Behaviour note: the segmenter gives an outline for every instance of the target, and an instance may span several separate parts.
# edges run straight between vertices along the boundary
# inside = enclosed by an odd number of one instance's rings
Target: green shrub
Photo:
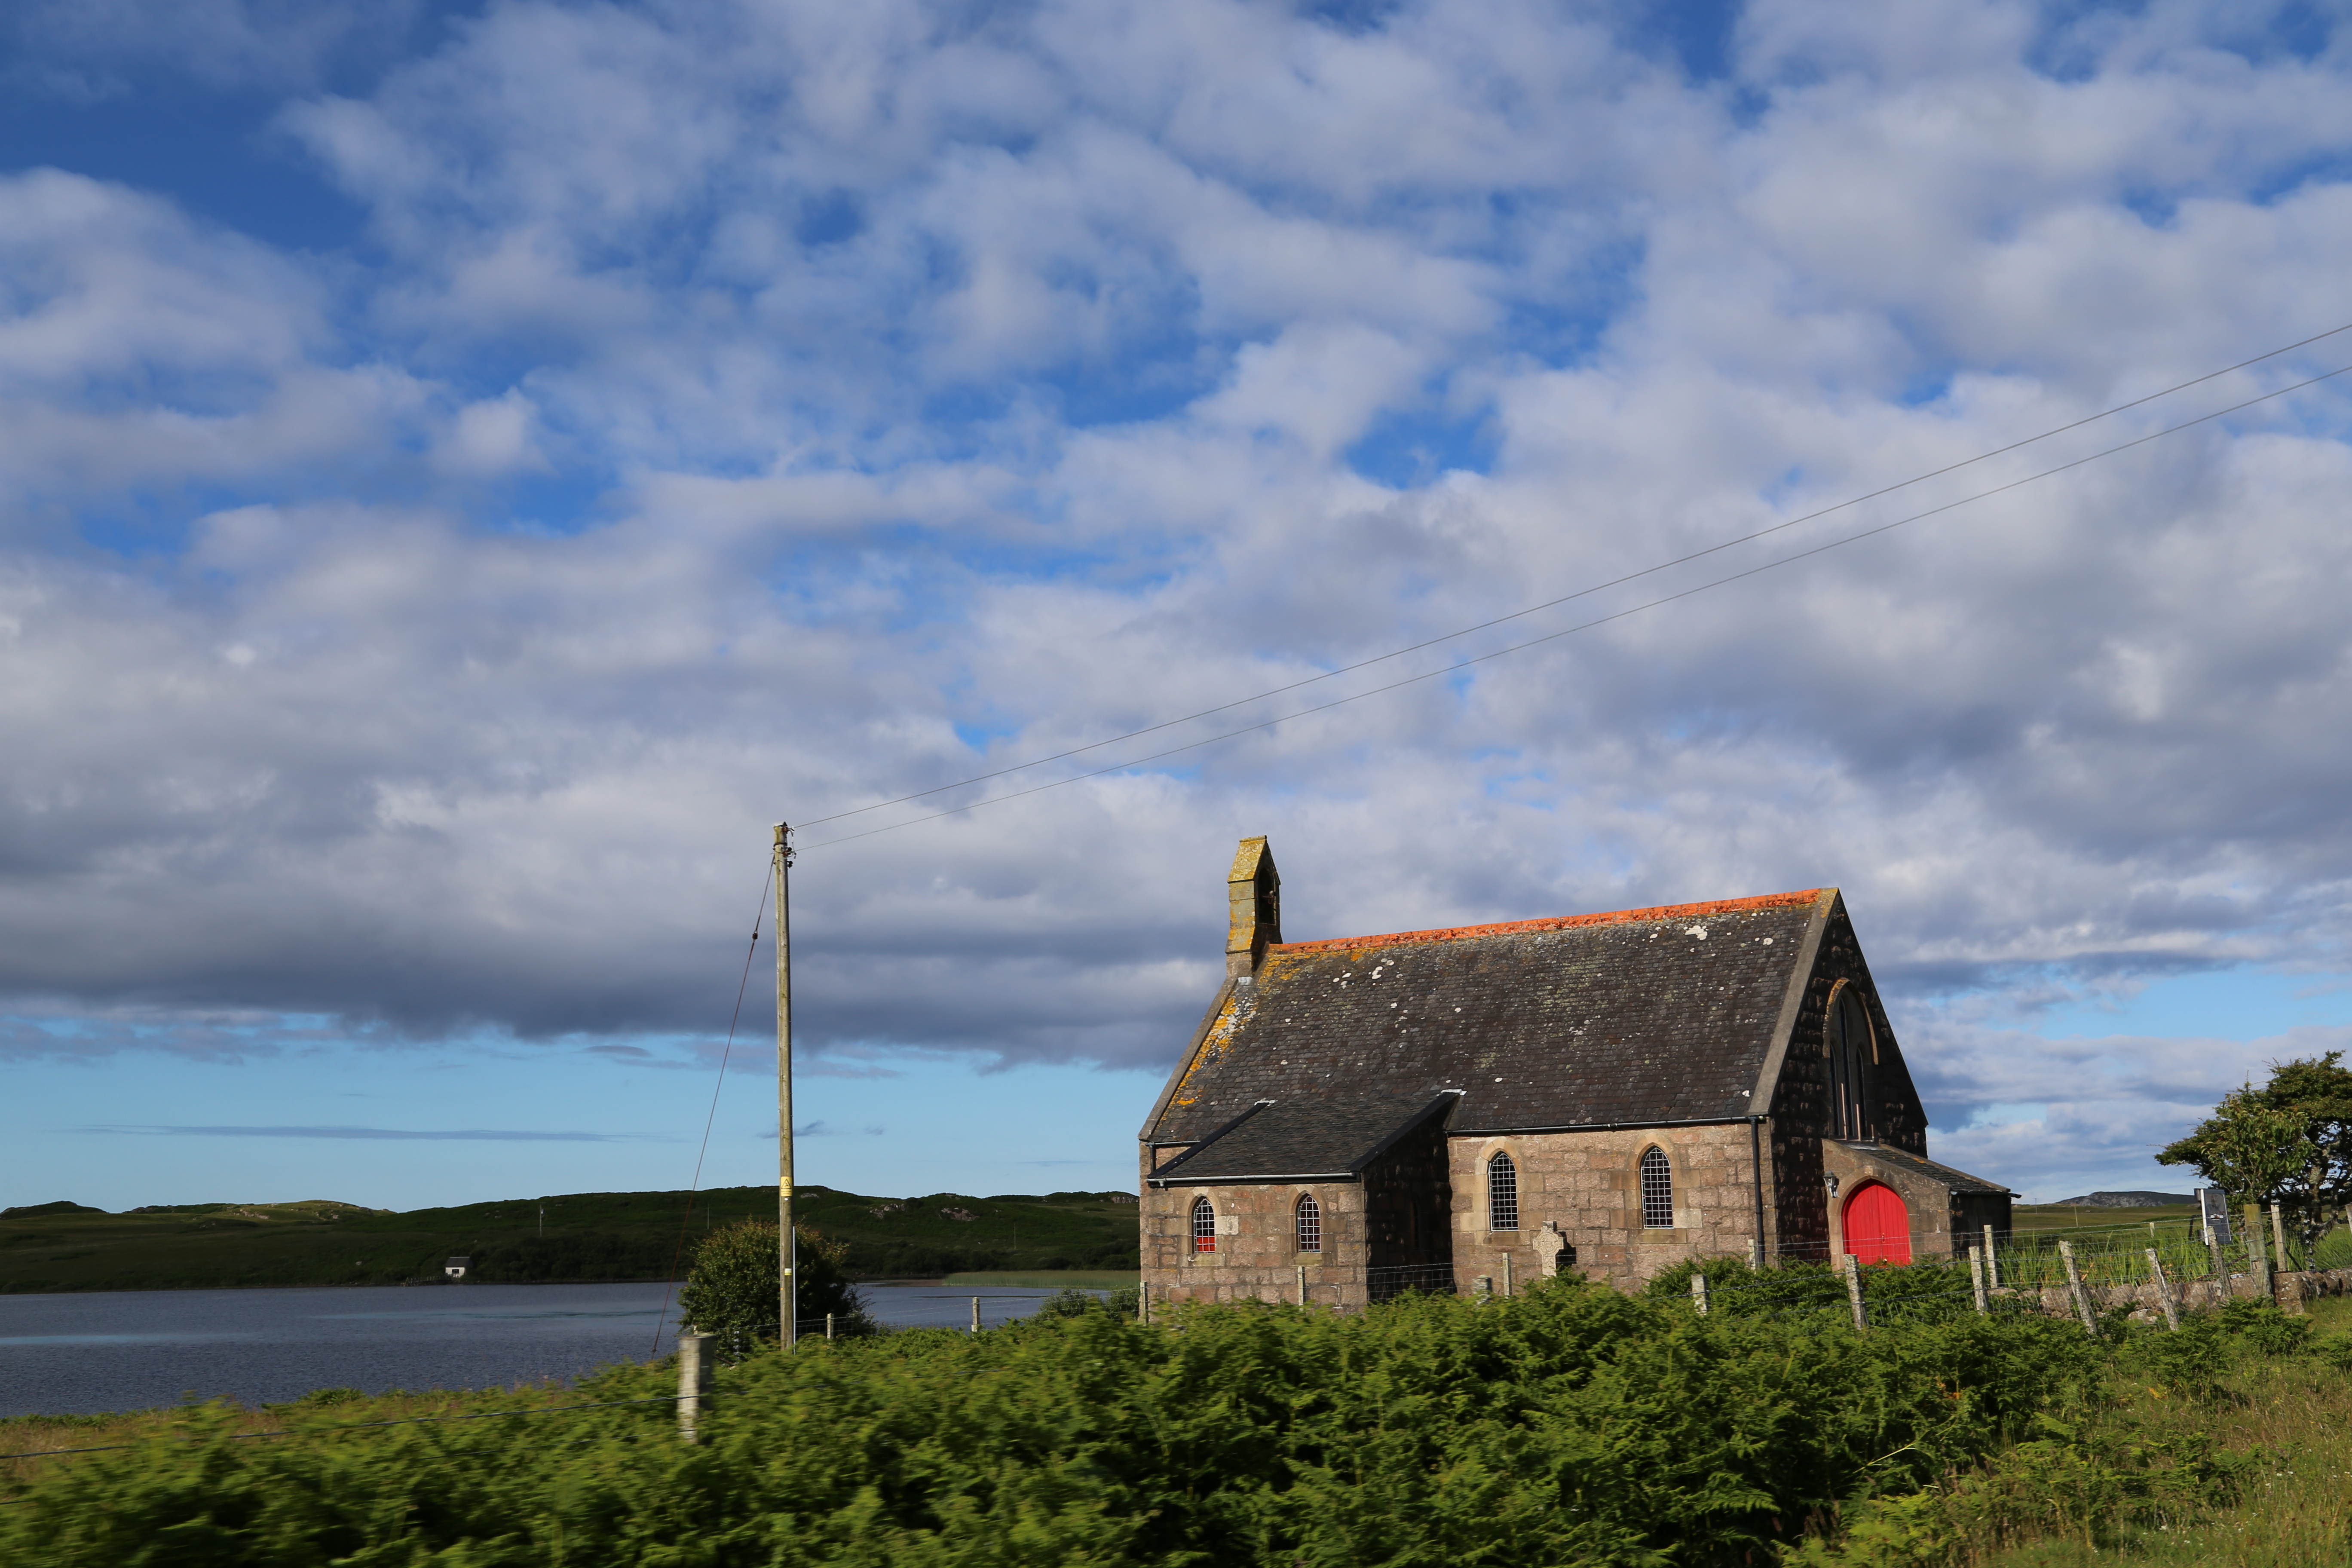
[[[2225,1303],[2219,1315],[2224,1330],[2238,1336],[2262,1354],[2274,1357],[2294,1354],[2302,1350],[2313,1329],[2308,1318],[2288,1316],[2270,1302],[2239,1297]]]
[[[719,1338],[721,1360],[740,1361],[763,1343],[772,1345],[781,1338],[779,1225],[748,1219],[710,1233],[697,1248],[691,1271],[678,1299],[680,1320]],[[795,1258],[796,1316],[801,1335],[822,1335],[829,1313],[836,1336],[857,1337],[880,1331],[843,1270],[846,1245],[825,1238],[812,1227],[796,1226],[799,1242]]]
[[[913,1331],[748,1359],[722,1372],[699,1447],[677,1443],[666,1405],[356,1431],[318,1428],[270,1444],[234,1441],[235,1413],[191,1409],[170,1436],[37,1474],[0,1513],[0,1562],[84,1564],[598,1564],[602,1567],[1002,1564],[1665,1564],[1762,1563],[1859,1500],[1922,1493],[2017,1442],[2053,1443],[2101,1401],[2105,1353],[2070,1322],[1965,1319],[1857,1331],[1815,1320],[1712,1315],[1559,1279],[1501,1302],[1422,1296],[1349,1315],[1283,1306],[1182,1308],[1150,1326],[1091,1306],[981,1333]],[[661,1397],[675,1386],[665,1368],[614,1368],[571,1395],[505,1395],[483,1407]]]

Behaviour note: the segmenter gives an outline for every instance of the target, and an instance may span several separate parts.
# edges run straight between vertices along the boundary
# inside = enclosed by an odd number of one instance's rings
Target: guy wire
[[[749,971],[760,942],[761,929],[773,889],[763,891],[754,923],[719,1070],[677,1240],[665,1283],[665,1300],[656,1323],[652,1354],[658,1356],[662,1329],[665,1323],[688,1231],[719,1103],[748,984]]]

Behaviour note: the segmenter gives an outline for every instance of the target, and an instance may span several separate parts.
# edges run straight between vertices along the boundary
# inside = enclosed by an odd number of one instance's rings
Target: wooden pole
[[[1854,1326],[1859,1331],[1868,1328],[1867,1317],[1859,1269],[1858,1256],[1849,1252],[1842,1255]]]
[[[2177,1331],[2179,1326],[2178,1306],[2170,1284],[2162,1266],[2158,1249],[2150,1247],[2147,1252],[2160,1306],[2169,1330]]]
[[[1695,1272],[1691,1277],[1690,1285],[1695,1310],[1698,1316],[1707,1316],[1709,1302],[1706,1279],[1703,1272]]]
[[[2270,1265],[2264,1253],[2259,1205],[2249,1203],[2243,1206],[2246,1227],[2246,1246],[2250,1270],[2257,1297],[2263,1300],[2272,1299],[2273,1293]]]
[[[2283,1269],[2291,1268],[2292,1262],[2287,1247],[2280,1205],[2275,1203],[2270,1205],[2271,1226],[2278,1267]]]
[[[981,1298],[973,1295],[971,1299],[971,1331],[975,1334],[982,1332],[982,1319]]]
[[[780,1236],[780,1343],[789,1351],[796,1341],[796,1231],[793,1214],[793,1049],[788,872],[793,858],[788,824],[779,823],[773,828],[772,852],[775,889],[777,983],[776,1005],[778,1052],[779,1209]]]
[[[1974,1303],[1977,1313],[1981,1316],[1989,1315],[1989,1302],[1985,1251],[1980,1248],[1971,1248],[1969,1256]]]
[[[678,1365],[677,1415],[680,1441],[689,1444],[699,1443],[698,1428],[701,1401],[711,1390],[714,1363],[710,1350],[717,1336],[687,1331],[679,1334],[677,1362]]]
[[[1995,1233],[1993,1226],[1987,1225],[1982,1227],[1983,1248],[1988,1287],[1991,1289],[2000,1289],[2000,1281],[1995,1247]]]
[[[1507,1299],[1514,1295],[1514,1276],[1513,1255],[1507,1249],[1502,1255],[1503,1287],[1502,1293]]]
[[[2087,1332],[2096,1336],[2097,1323],[2079,1273],[2071,1241],[2062,1237],[2058,1246],[2070,1294],[2077,1314]]]
[[[1297,1304],[1302,1307],[1307,1305],[1307,1288],[1305,1265],[1297,1265]]]

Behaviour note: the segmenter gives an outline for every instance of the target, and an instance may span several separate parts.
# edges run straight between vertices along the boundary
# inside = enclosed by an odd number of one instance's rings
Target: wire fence
[[[1824,1243],[1783,1246],[1772,1268],[1756,1269],[1745,1259],[1719,1258],[1702,1263],[1691,1282],[1698,1310],[1752,1318],[1793,1318],[1860,1326],[1943,1321],[1965,1315],[2073,1317],[2090,1328],[2103,1316],[2121,1310],[2150,1321],[2175,1322],[2180,1313],[2242,1296],[2273,1300],[2308,1287],[2281,1279],[2312,1266],[2304,1238],[2286,1236],[2263,1214],[2258,1226],[2215,1235],[2192,1219],[2041,1229],[1988,1229],[1958,1237],[1958,1251],[1916,1262],[1864,1265]]]
[[[1448,1263],[1367,1268],[1366,1285],[1369,1300],[1377,1303],[1414,1292],[1452,1295],[1459,1292],[1454,1265]]]

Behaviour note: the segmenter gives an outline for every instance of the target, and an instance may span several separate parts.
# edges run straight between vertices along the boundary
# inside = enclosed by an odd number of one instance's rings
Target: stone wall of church
[[[1302,1268],[1309,1302],[1359,1308],[1367,1300],[1365,1266],[1369,1232],[1365,1188],[1355,1182],[1144,1187],[1139,1195],[1143,1280],[1155,1304],[1244,1300],[1297,1301]],[[1312,1195],[1319,1207],[1321,1250],[1303,1253],[1297,1247],[1297,1204],[1301,1195]],[[1220,1220],[1216,1251],[1204,1253],[1193,1249],[1192,1205],[1204,1196]]]
[[[1745,1122],[1701,1127],[1515,1134],[1451,1140],[1454,1266],[1459,1289],[1470,1292],[1482,1278],[1503,1289],[1507,1255],[1515,1284],[1548,1273],[1538,1237],[1549,1224],[1575,1250],[1574,1270],[1631,1290],[1673,1263],[1696,1256],[1748,1256],[1756,1229],[1754,1176],[1748,1127]],[[1673,1226],[1652,1228],[1643,1224],[1638,1166],[1644,1151],[1654,1146],[1665,1152],[1673,1179]],[[1490,1226],[1490,1163],[1497,1152],[1509,1153],[1517,1168],[1519,1226],[1513,1231]]]

